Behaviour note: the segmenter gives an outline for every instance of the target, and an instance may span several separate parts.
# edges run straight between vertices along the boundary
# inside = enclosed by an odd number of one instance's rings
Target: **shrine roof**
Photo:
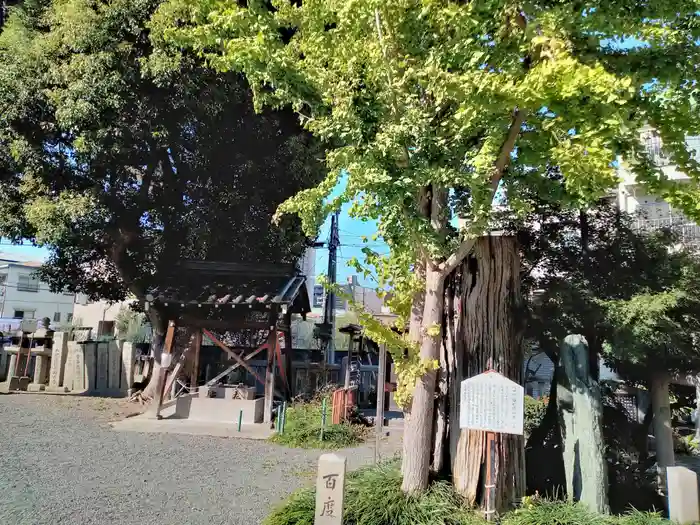
[[[268,310],[277,305],[281,310],[304,315],[311,310],[305,275],[301,274],[290,264],[247,264],[210,261],[185,261],[176,267],[172,274],[165,278],[160,286],[149,289],[145,298],[151,304],[161,304],[166,307],[185,309],[197,308],[218,309],[241,308],[245,309]]]

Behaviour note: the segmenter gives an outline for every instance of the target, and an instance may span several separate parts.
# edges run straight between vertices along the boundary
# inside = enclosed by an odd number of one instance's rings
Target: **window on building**
[[[322,285],[315,285],[313,292],[313,308],[322,308],[325,294],[324,289]]]
[[[14,310],[13,318],[19,319],[23,319],[24,317],[25,312],[22,310]]]
[[[28,274],[20,274],[18,278],[17,289],[18,291],[29,292],[39,292],[39,280]]]
[[[56,322],[60,322],[61,318],[61,316],[60,312],[55,312],[54,314],[53,321]]]
[[[6,284],[7,276],[7,274],[0,274],[0,285],[2,285]]]
[[[73,320],[73,315],[72,313],[68,313],[67,315],[66,322],[71,323]]]

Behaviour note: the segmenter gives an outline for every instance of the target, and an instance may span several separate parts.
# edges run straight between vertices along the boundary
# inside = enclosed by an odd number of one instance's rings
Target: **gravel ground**
[[[172,434],[144,434],[112,431],[107,423],[136,410],[122,400],[60,396],[16,394],[0,396],[0,524],[17,525],[170,524],[196,525],[200,524],[259,525],[271,506],[297,488],[313,483],[315,465],[320,452],[282,448],[265,442]],[[368,445],[343,452],[348,458],[350,469],[373,461],[373,446]],[[388,454],[399,445],[394,437],[381,451]]]

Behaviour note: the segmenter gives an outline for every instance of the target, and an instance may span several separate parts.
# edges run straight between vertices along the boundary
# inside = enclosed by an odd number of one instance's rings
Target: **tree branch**
[[[492,199],[496,191],[506,169],[510,162],[510,156],[514,148],[525,118],[525,112],[516,108],[514,111],[513,119],[507,135],[495,163],[491,181]],[[457,249],[445,262],[440,265],[440,269],[444,277],[448,275],[468,256],[472,249],[476,240],[473,238],[466,238]]]
[[[445,277],[455,270],[458,265],[467,257],[472,250],[476,241],[476,238],[468,238],[463,241],[457,249],[445,262],[440,265],[440,269],[444,277]]]
[[[516,107],[514,111],[512,122],[505,140],[495,163],[493,173],[491,179],[492,191],[495,193],[506,169],[510,163],[511,155],[525,119],[525,112]]]

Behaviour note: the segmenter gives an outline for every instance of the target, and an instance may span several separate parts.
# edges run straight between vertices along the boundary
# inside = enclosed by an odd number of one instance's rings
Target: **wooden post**
[[[354,342],[352,332],[349,335],[349,341],[347,358],[345,371],[344,378],[344,387],[347,391],[350,385],[350,368],[352,356],[352,351]]]
[[[284,351],[284,357],[285,375],[287,379],[289,390],[288,394],[290,400],[295,395],[295,391],[293,375],[293,359],[294,355],[291,330],[291,312],[288,312],[285,316],[285,328],[283,333],[284,335],[285,346]]]
[[[28,377],[29,373],[31,358],[31,352],[34,339],[32,335],[29,340],[29,346],[27,350],[27,359],[26,361],[24,373],[24,377]]]
[[[166,383],[166,379],[168,368],[169,367],[161,366],[157,380],[159,381],[156,391],[157,398],[155,400],[155,416],[158,420],[161,418],[160,413],[162,406]],[[174,342],[176,325],[174,321],[169,321],[164,344],[161,355],[161,364],[163,360],[163,355],[171,355]]]
[[[268,342],[267,365],[266,369],[264,399],[264,422],[269,424],[272,420],[273,407],[275,384],[275,365],[276,357],[277,335],[274,324],[270,330]]]
[[[167,378],[164,392],[171,392],[172,388],[171,398],[174,399],[176,392],[176,381],[183,370],[184,370],[186,362],[189,357],[190,353],[194,351],[195,340],[191,336],[189,343],[186,349],[181,355],[172,372]]]
[[[495,518],[496,509],[495,511],[496,479],[495,472],[496,468],[495,445],[495,432],[487,432],[486,435],[487,446],[486,453],[487,458],[486,473],[486,478],[484,487],[485,491],[485,517],[486,521],[493,521]]]
[[[194,336],[194,352],[192,372],[190,382],[190,393],[196,392],[198,388],[199,369],[200,355],[202,340],[202,332],[199,328],[195,330]]]
[[[375,464],[381,458],[379,452],[380,445],[383,431],[384,419],[385,398],[386,378],[386,345],[382,344],[379,350],[379,359],[377,379],[377,396],[376,405],[375,428],[376,432],[375,441],[375,449],[374,454]]]

